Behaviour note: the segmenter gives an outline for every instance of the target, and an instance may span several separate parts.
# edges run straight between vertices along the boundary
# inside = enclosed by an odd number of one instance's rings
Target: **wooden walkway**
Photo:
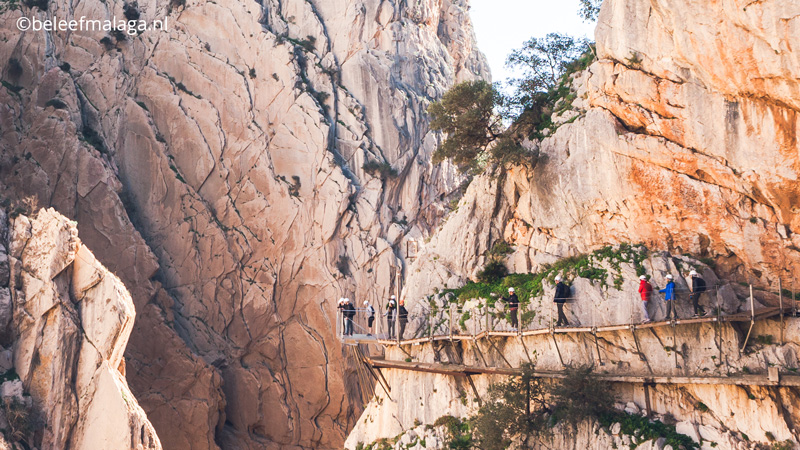
[[[721,385],[800,387],[800,375],[740,374],[729,376],[686,376],[639,374],[631,374],[619,375],[613,374],[593,373],[592,377],[599,380],[614,382],[646,384],[698,384]],[[462,365],[398,361],[364,357],[364,362],[373,368],[397,369],[401,370],[457,376],[482,375],[480,374],[515,376],[523,374],[520,369],[489,367],[479,367]],[[546,378],[562,378],[566,376],[565,372],[553,371],[535,371],[532,376]]]
[[[618,331],[679,326],[683,325],[703,323],[732,323],[751,322],[762,320],[780,315],[780,308],[776,307],[761,308],[753,312],[744,312],[732,315],[718,316],[712,316],[633,324],[626,324],[591,327],[582,326],[576,327],[565,327],[547,328],[518,331],[482,331],[475,334],[446,334],[399,340],[381,339],[377,337],[364,335],[344,336],[342,340],[344,344],[376,343],[388,346],[401,345],[417,345],[423,343],[437,341],[452,341],[465,340],[470,341],[482,339],[489,337],[518,337],[554,334],[587,333],[593,334]],[[782,309],[785,314],[793,310],[787,306]]]

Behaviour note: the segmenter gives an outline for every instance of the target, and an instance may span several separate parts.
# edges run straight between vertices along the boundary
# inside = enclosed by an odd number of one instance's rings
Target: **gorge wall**
[[[129,388],[125,376],[124,352],[133,327],[135,314],[133,302],[123,283],[99,263],[91,252],[79,239],[76,223],[50,209],[43,209],[33,217],[18,216],[9,223],[5,212],[0,208],[0,448],[93,449],[106,448],[140,450],[156,450],[162,448],[154,429]]]
[[[777,288],[779,276],[786,283],[797,276],[800,248],[798,202],[800,163],[800,143],[797,132],[800,84],[800,53],[796,48],[800,19],[800,5],[791,1],[763,2],[647,1],[605,0],[596,31],[598,60],[573,80],[572,106],[554,120],[558,127],[543,141],[532,144],[540,154],[535,167],[491,172],[474,180],[455,212],[422,250],[408,274],[406,295],[412,300],[428,294],[434,286],[457,286],[484,266],[488,249],[502,238],[516,247],[508,262],[512,271],[527,272],[554,260],[623,241],[646,244],[649,248],[714,258],[722,276]]]
[[[527,144],[539,156],[534,167],[489,168],[473,180],[462,199],[408,267],[404,295],[417,313],[412,323],[423,322],[433,292],[461,287],[486,265],[494,244],[505,239],[514,249],[504,260],[511,272],[536,272],[559,260],[624,242],[645,244],[649,249],[678,255],[691,254],[714,266],[717,277],[734,291],[742,281],[775,292],[796,283],[800,249],[798,197],[800,190],[800,142],[797,135],[800,85],[800,6],[797,2],[605,0],[596,32],[597,60],[573,78],[569,108],[553,118],[554,125],[545,139]],[[795,388],[713,387],[681,384],[658,386],[653,406],[660,419],[677,421],[678,429],[706,448],[770,448],[785,439],[797,447],[797,393]],[[388,369],[388,384],[402,387],[402,395],[392,391],[392,401],[376,386],[376,395],[347,441],[347,449],[389,438],[390,448],[439,448],[446,446],[441,429],[429,429],[436,419],[447,414],[465,417],[476,411],[469,386],[444,375],[420,374]],[[669,368],[668,336],[652,332],[653,348],[644,343],[647,368],[626,358],[633,344],[629,335],[610,336],[605,342],[622,358],[601,370],[655,373],[659,366],[677,373],[756,372],[774,364],[789,372],[797,371],[797,341],[742,353],[736,347],[741,337],[728,328],[714,345],[712,327],[694,326],[677,332],[678,340],[687,344],[680,355],[698,359]],[[573,433],[555,433],[555,440],[528,443],[529,448],[665,448],[665,441],[637,442],[591,423],[584,423]],[[482,349],[494,365],[518,367],[529,352],[517,340],[501,343],[502,357],[493,345]],[[387,352],[387,359],[447,362],[446,353],[428,343]],[[641,385],[617,384],[621,407],[638,413],[644,405]],[[543,367],[558,368],[548,339],[524,339]],[[587,343],[572,339],[566,362],[580,365],[593,363]],[[612,287],[600,293],[586,280],[576,279],[577,302],[609,297]],[[657,269],[644,265],[662,286],[664,275],[687,276],[687,266],[667,266]],[[623,294],[609,308],[626,312],[638,293],[623,283]],[[481,395],[495,378],[477,375],[474,380]],[[777,323],[767,321],[754,333],[775,335]],[[764,295],[764,305],[777,305],[778,295]],[[472,357],[474,344],[464,344],[464,359]],[[637,278],[629,272],[624,281]]]
[[[429,163],[440,136],[428,131],[424,109],[456,82],[489,75],[486,64],[474,46],[466,0],[208,1],[87,1],[53,0],[46,2],[4,2],[0,14],[0,57],[3,81],[0,97],[0,194],[14,211],[49,205],[77,222],[83,242],[129,288],[138,315],[126,353],[128,382],[166,448],[338,448],[360,410],[358,394],[332,330],[333,299],[343,296],[376,301],[395,288],[395,275],[403,264],[399,249],[406,236],[425,237],[445,213],[440,201],[462,182],[454,171]],[[100,31],[18,32],[15,22],[21,17],[166,20],[166,31],[147,30],[134,36]]]

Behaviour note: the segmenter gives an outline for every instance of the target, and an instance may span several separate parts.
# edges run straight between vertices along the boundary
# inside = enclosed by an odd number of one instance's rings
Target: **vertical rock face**
[[[439,136],[428,131],[424,109],[454,82],[488,75],[485,62],[475,48],[465,1],[206,1],[72,2],[51,0],[46,12],[24,6],[1,13],[0,59],[5,66],[0,94],[0,191],[12,201],[29,197],[78,221],[81,236],[102,262],[128,285],[139,313],[127,350],[129,382],[168,448],[338,447],[358,412],[345,362],[332,332],[333,299],[343,295],[375,301],[394,289],[395,277],[403,263],[397,250],[407,236],[427,235],[444,213],[439,201],[461,182],[451,170],[429,164]],[[21,16],[104,19],[136,16],[147,21],[164,19],[167,31],[149,30],[135,36],[96,31],[19,33],[14,22]]]
[[[32,397],[34,410],[40,411],[46,424],[42,432],[41,442],[34,443],[40,448],[114,449],[160,449],[161,445],[154,429],[128,387],[124,376],[125,364],[123,356],[133,326],[135,313],[133,301],[121,281],[101,265],[79,239],[76,225],[51,209],[43,209],[31,220],[22,215],[14,219],[9,238],[10,284],[7,290],[13,296],[13,318],[9,327],[13,349],[13,364],[22,386]]]
[[[514,168],[495,178],[486,176],[472,183],[456,214],[450,217],[409,271],[408,296],[415,299],[429,292],[433,285],[458,284],[485,264],[485,254],[495,240],[505,239],[517,247],[508,262],[515,271],[527,271],[565,256],[624,241],[646,243],[650,248],[714,258],[724,276],[777,287],[778,276],[785,281],[800,275],[795,268],[800,260],[800,215],[797,208],[800,185],[800,142],[796,131],[800,120],[800,53],[796,50],[800,20],[800,5],[791,1],[759,2],[651,1],[606,0],[603,4],[596,33],[598,61],[572,81],[576,97],[571,111],[553,121],[563,125],[538,145],[540,157],[535,169]]]

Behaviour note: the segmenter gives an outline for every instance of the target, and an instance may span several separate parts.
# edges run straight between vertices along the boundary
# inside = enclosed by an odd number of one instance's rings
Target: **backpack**
[[[705,281],[702,278],[698,277],[696,278],[697,286],[696,292],[700,293],[706,291],[706,285]]]

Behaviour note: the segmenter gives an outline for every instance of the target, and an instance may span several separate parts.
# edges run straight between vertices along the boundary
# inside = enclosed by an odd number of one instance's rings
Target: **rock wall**
[[[120,279],[103,267],[78,237],[77,224],[50,209],[43,209],[34,217],[19,216],[13,219],[9,233],[4,212],[0,212],[0,266],[6,275],[0,282],[0,323],[4,332],[0,344],[14,351],[0,350],[0,377],[5,381],[0,389],[6,407],[0,411],[9,411],[8,405],[15,402],[29,411],[24,422],[6,415],[0,423],[7,436],[13,437],[16,430],[29,448],[122,449],[162,449],[159,438],[128,386],[125,376],[124,352],[133,327],[135,314],[133,301]]]
[[[441,137],[428,131],[425,107],[456,81],[488,76],[487,65],[475,48],[465,0],[404,2],[388,0],[284,1],[87,1],[49,0],[46,11],[24,4],[0,11],[0,58],[4,85],[0,92],[0,191],[7,200],[51,206],[79,223],[80,235],[103,263],[129,286],[138,314],[127,352],[129,383],[168,448],[337,448],[360,411],[359,400],[332,329],[333,299],[344,296],[375,301],[392,289],[403,262],[400,250],[406,236],[426,236],[445,212],[441,202],[462,181],[451,168],[431,165],[430,156]],[[143,20],[166,20],[166,31],[148,30],[135,36],[97,31],[19,33],[14,22],[20,17],[102,19],[137,15]]]
[[[779,276],[785,285],[799,277],[800,219],[796,205],[800,184],[800,142],[797,135],[800,58],[797,48],[800,7],[795,1],[755,2],[690,2],[606,0],[603,4],[596,33],[598,60],[573,80],[573,107],[553,120],[560,125],[547,139],[532,144],[540,154],[536,167],[490,172],[473,181],[457,208],[408,270],[407,297],[415,301],[435,286],[456,286],[485,265],[485,253],[497,240],[504,239],[516,246],[508,265],[515,271],[526,272],[563,257],[626,241],[678,254],[690,253],[715,260],[723,276],[777,289]]]

